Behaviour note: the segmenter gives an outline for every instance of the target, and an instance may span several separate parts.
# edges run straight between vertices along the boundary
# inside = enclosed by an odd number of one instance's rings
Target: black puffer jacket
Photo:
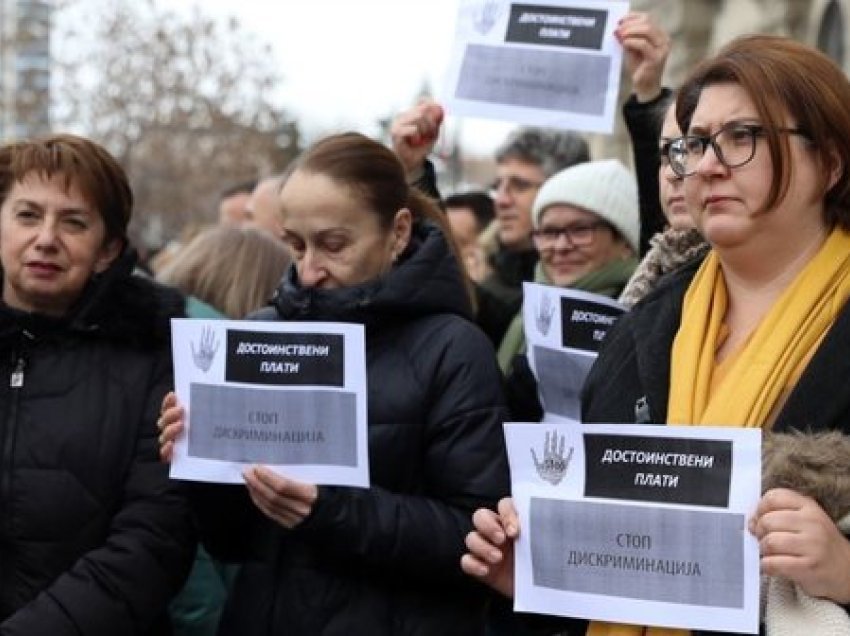
[[[156,420],[163,395],[171,387],[169,316],[182,313],[183,298],[131,273],[133,258],[127,253],[90,288],[65,320],[20,312],[0,304],[0,458],[0,635],[5,636],[109,636],[171,633],[164,613],[168,599],[179,589],[194,555],[194,533],[188,508],[167,477],[167,467],[158,461]]]
[[[245,561],[222,623],[221,634],[256,635],[472,635],[483,632],[483,588],[461,573],[459,562],[475,508],[492,505],[510,489],[501,425],[505,417],[494,351],[484,334],[469,320],[469,305],[456,264],[438,229],[417,229],[416,238],[400,264],[382,279],[357,287],[326,291],[300,288],[291,269],[272,305],[257,317],[278,320],[320,320],[358,322],[366,327],[371,489],[322,487],[311,515],[292,532],[266,519],[250,504],[243,487],[197,486],[193,500],[202,516],[200,528],[213,554]]]

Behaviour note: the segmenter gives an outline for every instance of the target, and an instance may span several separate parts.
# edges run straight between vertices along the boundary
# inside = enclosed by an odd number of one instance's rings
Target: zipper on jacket
[[[20,350],[13,358],[13,368],[9,378],[9,388],[4,391],[8,398],[1,431],[0,444],[0,520],[3,528],[0,534],[6,537],[11,536],[11,522],[10,503],[13,470],[12,461],[14,450],[20,395],[24,382],[26,361]],[[5,600],[6,594],[7,580],[6,576],[0,576],[0,598]],[[9,565],[2,562],[6,549],[0,556],[0,572],[5,572]]]
[[[25,362],[23,357],[18,357],[15,367],[10,377],[10,382],[9,386],[12,388],[21,388],[24,383],[24,374]]]
[[[2,444],[2,463],[0,467],[0,503],[2,510],[0,517],[7,524],[10,517],[8,513],[8,504],[11,491],[12,471],[12,461],[14,450],[14,442],[17,425],[20,390],[24,386],[26,360],[19,352],[12,372],[9,377],[8,406],[5,416]]]

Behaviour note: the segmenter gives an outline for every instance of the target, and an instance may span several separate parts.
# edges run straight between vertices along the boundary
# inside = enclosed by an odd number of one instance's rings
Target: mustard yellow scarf
[[[752,334],[745,347],[735,358],[718,385],[711,391],[712,373],[715,367],[715,356],[727,308],[728,298],[719,261],[713,252],[706,258],[689,287],[685,297],[680,326],[672,348],[667,425],[700,425],[754,427],[765,426],[778,399],[799,379],[815,350],[850,296],[850,234],[837,228],[830,234],[822,247],[775,303]],[[690,632],[681,630],[592,622],[586,636],[684,636]]]
[[[779,396],[800,377],[814,350],[831,326],[850,295],[850,234],[837,228],[828,237],[821,248],[769,310],[712,395],[709,391],[717,344],[727,307],[726,290],[718,259],[713,252],[707,257],[686,293],[680,326],[672,351],[667,424],[754,427],[764,426]]]

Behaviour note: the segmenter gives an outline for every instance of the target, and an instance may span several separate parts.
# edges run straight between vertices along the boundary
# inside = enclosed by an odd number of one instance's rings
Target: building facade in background
[[[21,0],[0,0],[0,141],[5,141],[30,137],[47,133],[50,128],[50,54],[49,50],[51,5],[49,1]]]
[[[693,67],[735,37],[750,33],[762,33],[789,36],[818,48],[829,55],[848,73],[850,66],[850,0],[631,0],[632,10],[649,12],[670,34],[673,45],[664,78],[666,85],[675,89]],[[614,135],[589,135],[592,153],[595,158],[617,157],[626,162],[632,162],[629,138],[619,115]],[[623,103],[631,91],[629,79],[623,75],[620,99]]]

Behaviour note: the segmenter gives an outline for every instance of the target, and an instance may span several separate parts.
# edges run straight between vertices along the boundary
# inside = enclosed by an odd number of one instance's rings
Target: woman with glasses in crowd
[[[850,374],[850,231],[850,85],[841,70],[822,53],[783,37],[749,36],[735,40],[692,72],[677,97],[677,118],[685,136],[671,145],[668,158],[683,180],[688,211],[712,248],[705,259],[672,275],[621,320],[609,334],[585,387],[582,415],[587,422],[635,422],[637,402],[649,421],[677,425],[729,425],[775,432],[800,430],[799,436],[817,444],[823,431],[850,431],[850,393],[845,385]],[[807,623],[811,633],[825,633],[822,620],[848,621],[843,607],[850,603],[850,544],[839,528],[836,516],[827,514],[828,503],[791,488],[773,488],[763,494],[748,526],[760,543],[762,573],[771,579],[763,588],[766,633],[784,625],[783,617],[820,603]],[[513,587],[511,546],[519,526],[510,500],[502,500],[499,514],[478,510],[463,569],[509,595]],[[593,623],[588,634],[634,634],[638,629]],[[778,604],[773,592],[783,586],[793,589]]]
[[[671,169],[667,155],[671,141],[682,135],[675,117],[675,97],[661,82],[664,69],[671,47],[670,37],[648,13],[631,11],[619,22],[614,34],[623,47],[624,63],[631,74],[633,93],[623,107],[623,115],[632,143],[641,217],[641,261],[619,298],[626,307],[631,307],[651,291],[661,277],[688,262],[705,254],[709,247],[694,226],[694,221],[687,212],[683,190],[683,179]]]
[[[532,214],[534,244],[539,254],[534,282],[561,287],[566,287],[613,298],[620,294],[637,266],[640,230],[637,190],[634,176],[616,159],[578,164],[555,174],[544,183],[533,203]],[[521,310],[509,327],[498,351],[499,363],[506,377],[505,390],[512,419],[516,421],[539,421],[543,415],[537,392],[537,386],[528,366]]]
[[[279,194],[284,239],[294,259],[270,306],[253,318],[294,321],[342,321],[362,324],[366,332],[370,488],[318,486],[279,475],[259,465],[245,471],[245,486],[193,485],[191,500],[198,513],[201,536],[213,556],[243,564],[224,611],[220,634],[245,636],[275,634],[314,636],[345,634],[394,635],[442,634],[464,636],[482,633],[486,589],[464,576],[457,567],[475,508],[493,505],[508,489],[508,473],[501,424],[506,418],[493,346],[472,321],[471,304],[460,261],[445,238],[446,218],[433,201],[407,184],[401,163],[390,149],[357,133],[326,137],[305,152]],[[171,397],[163,417],[162,455],[169,458],[173,438],[182,431],[182,412]]]

